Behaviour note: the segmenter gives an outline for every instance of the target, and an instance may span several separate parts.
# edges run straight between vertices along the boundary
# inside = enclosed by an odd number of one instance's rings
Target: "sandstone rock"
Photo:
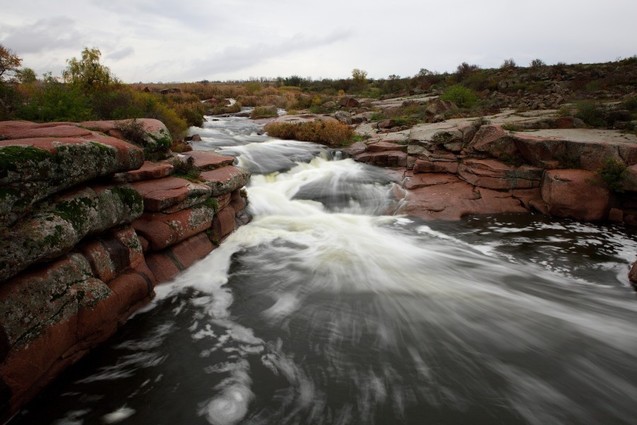
[[[194,264],[197,261],[205,257],[214,249],[214,245],[205,233],[200,233],[177,244],[170,248],[173,257],[180,265],[182,270],[187,268]]]
[[[21,275],[0,285],[0,311],[1,325],[11,347],[25,345],[40,335],[45,327],[54,323],[64,321],[77,314],[79,307],[83,302],[86,293],[84,289],[87,284],[93,285],[95,280],[91,274],[91,269],[87,260],[81,254],[71,254],[41,270]],[[85,302],[93,303],[110,295],[110,289],[102,282],[98,290],[92,289],[90,299]]]
[[[220,243],[224,239],[231,233],[236,229],[235,210],[231,207],[226,207],[218,212],[213,221],[212,232],[211,238],[213,242]]]
[[[637,192],[637,165],[634,165],[627,167],[622,176],[621,189],[625,191],[633,192]]]
[[[619,223],[623,223],[624,219],[624,215],[623,210],[616,208],[611,208],[609,211],[608,215],[608,219],[610,222]]]
[[[215,211],[219,211],[227,206],[231,204],[232,194],[230,193],[225,193],[227,194],[220,195],[216,197],[212,198],[211,204],[213,204]]]
[[[34,263],[48,259],[52,259],[70,251],[81,239],[90,234],[94,234],[124,223],[129,223],[142,214],[143,207],[141,196],[129,187],[123,186],[112,186],[80,189],[61,195],[39,205],[36,213],[9,228],[0,229],[0,281],[5,280]]]
[[[184,154],[188,158],[192,158],[194,167],[202,171],[208,171],[232,165],[236,159],[231,156],[220,155],[210,151],[194,150]]]
[[[208,187],[212,189],[211,196],[217,196],[222,194],[229,193],[246,185],[249,179],[250,174],[247,170],[233,166],[227,166],[215,170],[203,172],[201,173],[200,177]]]
[[[360,106],[360,102],[354,98],[352,97],[346,96],[339,99],[339,104],[341,107],[350,108],[355,108]]]
[[[494,191],[487,189],[476,189],[468,183],[457,181],[457,182],[427,186],[408,191],[405,201],[397,213],[415,216],[427,220],[459,220],[466,215],[481,214],[517,213],[528,211],[510,193]]]
[[[352,123],[352,119],[351,114],[345,111],[337,111],[334,115],[335,118],[340,122],[349,125],[353,124]]]
[[[519,189],[533,188],[540,187],[543,173],[543,169],[528,166],[512,167],[496,160],[484,159],[468,159],[459,164],[458,173],[462,179],[473,185],[485,188],[498,190]]]
[[[535,188],[527,189],[516,189],[510,190],[511,195],[521,203],[527,210],[532,211],[536,211],[546,215],[548,215],[548,210],[545,203],[543,202],[541,194],[541,190],[540,186]]]
[[[116,304],[118,317],[125,319],[129,317],[132,313],[148,302],[154,296],[154,275],[149,271],[142,273],[134,271],[130,271],[119,276],[108,285],[111,290],[115,295],[117,301]],[[152,281],[149,277],[148,274],[152,275]]]
[[[146,256],[146,261],[150,270],[151,270],[159,284],[169,281],[179,274],[179,272],[183,270],[173,257],[169,248],[163,251],[150,253]]]
[[[572,218],[585,221],[598,221],[606,218],[609,209],[610,199],[609,190],[601,183],[597,174],[589,171],[576,169],[552,170],[546,172],[542,185],[542,198],[547,205],[549,213],[554,216]]]
[[[428,159],[422,159],[418,158],[415,162],[413,169],[414,174],[423,173],[446,173],[457,174],[459,165],[457,161],[451,161],[445,160],[439,161],[435,161]]]
[[[407,173],[402,183],[402,184],[405,189],[412,190],[424,187],[443,184],[458,183],[462,181],[457,176],[450,174],[438,173],[416,174]]]
[[[80,126],[92,130],[99,131],[114,137],[120,138],[143,148],[146,159],[162,159],[168,156],[170,147],[172,142],[172,138],[166,126],[160,121],[156,119],[144,118],[130,120],[98,121],[90,121],[79,123]]]
[[[400,145],[395,143],[380,141],[381,142],[371,143],[367,144],[366,152],[372,153],[381,152],[396,151],[407,152],[407,145]]]
[[[48,196],[80,183],[100,177],[110,176],[114,173],[139,168],[143,162],[143,152],[138,148],[120,140],[102,136],[91,136],[90,139],[74,138],[57,139],[53,138],[32,138],[0,141],[0,227],[10,225],[30,210],[32,205]]]
[[[177,274],[190,266],[210,253],[215,247],[209,238],[205,233],[200,233],[196,235],[159,252],[149,254],[147,258],[148,266],[156,278],[158,283],[166,282],[174,278]]]
[[[99,239],[84,243],[79,249],[89,262],[94,276],[106,283],[109,283],[125,271],[141,269],[143,273],[145,270],[145,261],[142,249],[142,245],[134,229],[129,226],[128,226],[103,234]],[[147,276],[152,280],[153,276]]]
[[[428,102],[425,113],[430,116],[434,116],[441,115],[449,111],[456,109],[457,107],[453,102],[447,101],[442,100],[438,98]]]
[[[236,190],[232,192],[229,205],[233,206],[232,207],[237,213],[244,210],[247,205],[247,193],[243,190]]]
[[[0,123],[0,136],[4,139],[14,139],[37,138],[47,137],[56,138],[83,137],[92,135],[91,131],[77,126],[71,123],[34,123],[26,121],[6,121]]]
[[[488,154],[495,158],[502,159],[513,159],[519,157],[519,152],[514,140],[500,126],[494,125],[483,125],[476,133],[474,137],[467,147],[471,151]]]
[[[347,154],[351,156],[355,156],[361,154],[365,152],[367,148],[367,145],[363,142],[356,142],[344,149],[343,149]]]
[[[118,173],[113,176],[113,180],[117,182],[124,183],[129,182],[127,183],[147,180],[158,179],[170,176],[174,171],[174,166],[167,162],[155,162],[145,161],[141,168],[123,173]]]
[[[133,188],[142,195],[144,204],[144,210],[150,212],[159,212],[171,209],[167,212],[174,212],[200,204],[210,197],[212,192],[211,188],[204,184],[194,183],[182,178],[176,177],[168,177],[161,179],[137,182],[132,184]]]
[[[156,213],[147,213],[133,222],[133,226],[138,234],[142,235],[149,242],[151,250],[158,251],[175,244],[204,231],[212,226],[212,222],[215,212],[213,208],[205,205],[200,205],[195,207],[170,214]]]
[[[407,153],[400,151],[382,151],[380,152],[366,152],[354,157],[356,161],[382,167],[407,167]]]

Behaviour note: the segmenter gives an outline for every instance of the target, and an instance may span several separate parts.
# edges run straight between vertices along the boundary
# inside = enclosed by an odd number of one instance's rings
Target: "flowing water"
[[[527,216],[504,216],[468,219],[458,223],[424,223],[410,218],[385,215],[393,208],[392,183],[382,170],[352,162],[309,143],[276,140],[257,134],[258,126],[247,119],[231,118],[207,122],[198,148],[232,154],[254,173],[248,190],[253,221],[235,232],[217,250],[169,284],[158,287],[156,300],[144,311],[136,315],[112,341],[72,369],[16,418],[12,424],[300,424],[637,424],[637,300],[625,277],[637,250],[637,237],[623,229]]]

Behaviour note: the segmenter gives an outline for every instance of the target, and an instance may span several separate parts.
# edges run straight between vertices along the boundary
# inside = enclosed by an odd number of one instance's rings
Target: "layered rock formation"
[[[355,160],[375,165],[402,169],[403,174],[404,202],[400,212],[428,219],[456,220],[466,215],[535,211],[554,216],[587,221],[609,220],[637,225],[637,189],[634,178],[637,161],[637,136],[614,131],[573,128],[579,124],[572,120],[533,113],[527,116],[510,112],[482,119],[458,119],[432,124],[417,125],[410,129],[396,132],[380,131],[369,125],[359,127],[358,132],[370,138],[353,146],[348,150]]]
[[[175,159],[189,166],[189,178],[177,174],[171,161],[147,162],[145,156],[166,157],[168,132],[161,122],[152,119],[133,122],[48,123],[0,122],[0,418],[6,418],[63,370],[113,334],[133,312],[152,298],[155,284],[168,280],[210,252],[239,225],[248,221],[244,186],[249,178],[248,172],[232,165],[235,158],[195,150]],[[133,124],[139,146],[123,140]]]

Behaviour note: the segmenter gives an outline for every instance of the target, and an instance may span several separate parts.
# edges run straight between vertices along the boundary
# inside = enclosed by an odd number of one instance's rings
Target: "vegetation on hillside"
[[[365,70],[354,69],[350,78],[316,80],[294,76],[233,82],[209,82],[162,84],[123,84],[101,61],[101,52],[95,48],[84,48],[79,58],[70,58],[61,76],[46,74],[39,79],[31,69],[21,67],[23,61],[13,52],[0,44],[0,119],[23,119],[35,121],[78,121],[100,119],[156,118],[164,122],[175,139],[181,139],[189,126],[201,126],[204,115],[239,113],[245,107],[254,107],[252,118],[276,117],[278,108],[293,112],[333,113],[353,106],[341,103],[344,98],[354,96],[362,102],[365,110],[374,112],[371,100],[417,95],[438,96],[447,103],[442,113],[432,113],[425,104],[406,100],[401,107],[376,112],[372,118],[378,120],[393,120],[392,125],[407,126],[420,122],[460,116],[486,115],[507,108],[521,110],[559,108],[567,103],[577,105],[569,112],[591,126],[634,130],[637,116],[637,56],[601,64],[546,65],[541,59],[535,59],[526,67],[518,65],[514,59],[506,59],[499,68],[486,69],[464,62],[453,72],[439,73],[422,68],[416,75],[409,77],[391,75],[385,79],[371,79]]]

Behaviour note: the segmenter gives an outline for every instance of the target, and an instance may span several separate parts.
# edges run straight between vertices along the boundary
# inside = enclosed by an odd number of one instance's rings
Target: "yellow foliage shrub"
[[[352,129],[346,124],[336,121],[315,120],[301,123],[291,123],[273,122],[264,127],[269,136],[285,139],[289,139],[312,142],[334,147],[346,145],[352,141],[354,133]]]

